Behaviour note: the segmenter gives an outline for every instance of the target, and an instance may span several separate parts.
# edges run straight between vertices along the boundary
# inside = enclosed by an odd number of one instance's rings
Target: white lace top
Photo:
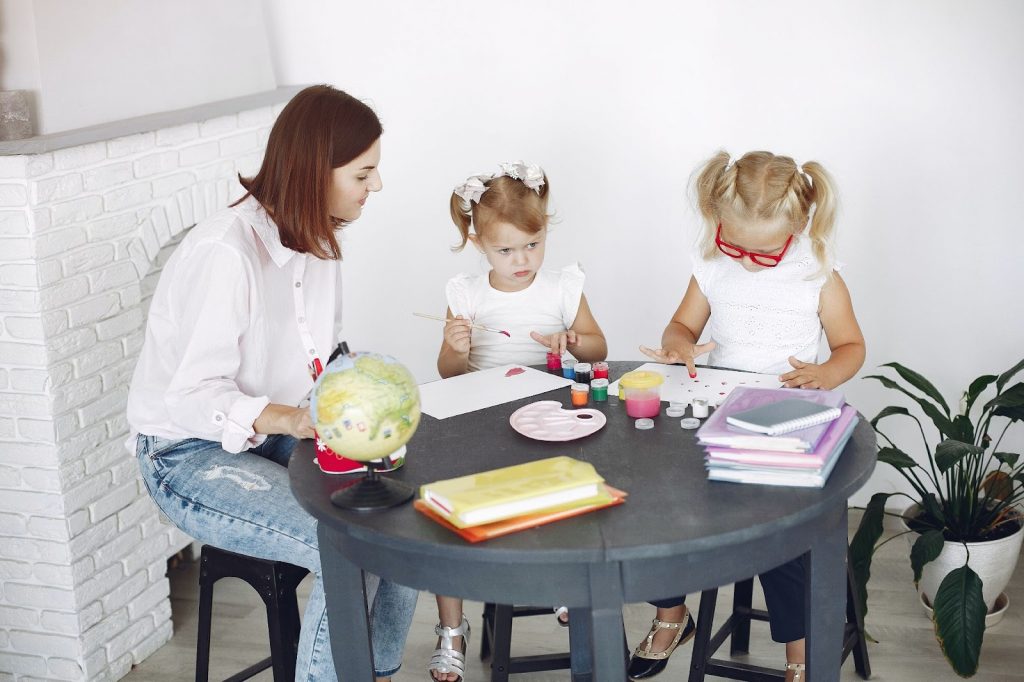
[[[530,337],[531,330],[546,335],[566,330],[574,323],[582,295],[585,275],[577,263],[558,270],[540,270],[529,287],[519,292],[502,292],[490,286],[488,274],[476,275],[460,274],[449,280],[446,287],[446,298],[453,315],[462,315],[482,325],[509,331],[512,337],[476,329],[472,330],[471,345],[468,363],[470,372],[508,364],[545,364],[547,348]]]
[[[816,363],[822,328],[819,316],[819,295],[827,277],[817,273],[820,267],[812,251],[810,239],[797,235],[782,261],[775,268],[763,268],[753,272],[746,270],[739,261],[718,253],[705,261],[698,251],[694,255],[693,276],[710,305],[711,313],[708,325],[711,339],[718,344],[706,360],[710,365],[778,375],[791,370],[788,358],[792,356],[805,362]],[[842,266],[834,264],[836,271]]]

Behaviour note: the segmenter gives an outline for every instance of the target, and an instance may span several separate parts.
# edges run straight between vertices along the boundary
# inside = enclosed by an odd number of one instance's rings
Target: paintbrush
[[[510,338],[511,336],[508,331],[493,328],[478,324],[469,325],[473,328],[488,332],[501,334]],[[452,321],[456,318],[447,318],[414,312],[413,315],[422,318],[445,322]]]

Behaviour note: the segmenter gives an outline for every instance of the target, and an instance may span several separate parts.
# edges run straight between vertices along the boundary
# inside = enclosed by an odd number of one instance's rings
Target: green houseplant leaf
[[[984,632],[986,609],[982,594],[982,580],[969,566],[965,565],[950,572],[942,581],[936,593],[933,613],[936,635],[944,654],[956,673],[963,677],[970,677],[977,672]]]
[[[942,531],[933,529],[927,531],[919,536],[912,546],[910,557],[914,576],[914,583],[916,588],[920,580],[923,567],[928,563],[937,558],[943,549],[944,539]]]
[[[913,417],[907,408],[899,406],[887,406],[880,411],[870,422],[870,423],[873,428],[877,426],[878,422],[886,417],[898,414]]]
[[[971,409],[981,392],[997,379],[997,375],[983,375],[974,380],[969,386],[966,397],[966,408],[965,413],[969,414]]]
[[[1016,364],[1016,365],[999,376],[997,380],[997,391],[1001,392],[1003,388],[1009,380],[1024,368],[1024,358]]]
[[[936,447],[934,459],[939,471],[944,474],[957,464],[965,457],[971,455],[979,455],[983,453],[984,449],[978,446],[960,441],[950,439],[942,442]]]
[[[881,365],[893,368],[905,381],[915,387],[934,401],[937,405],[941,406],[948,417],[950,410],[941,394],[934,386],[934,385],[918,373],[896,362],[892,362]]]
[[[903,468],[910,468],[918,466],[917,462],[903,451],[893,447],[881,447],[878,452],[878,461],[886,463],[898,469]]]
[[[955,431],[952,422],[947,416],[943,415],[935,405],[928,401],[908,391],[892,380],[887,377],[880,375],[871,375],[863,378],[877,380],[886,387],[901,392],[916,402],[930,419],[943,436],[950,437],[954,437]]]
[[[866,595],[873,553],[876,545],[883,532],[882,522],[885,514],[885,505],[892,493],[876,493],[871,498],[861,519],[858,529],[850,543],[848,559],[857,589],[856,597],[860,603],[861,613],[866,616],[867,610]]]
[[[1001,452],[997,452],[992,455],[999,461],[1012,469],[1016,464],[1019,458],[1019,454],[1015,453]]]

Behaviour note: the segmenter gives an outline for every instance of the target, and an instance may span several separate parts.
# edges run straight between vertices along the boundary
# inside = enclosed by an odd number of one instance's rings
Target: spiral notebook
[[[821,404],[798,398],[792,398],[778,401],[728,415],[725,421],[730,425],[747,430],[765,434],[769,436],[775,436],[833,421],[841,415],[840,407]]]

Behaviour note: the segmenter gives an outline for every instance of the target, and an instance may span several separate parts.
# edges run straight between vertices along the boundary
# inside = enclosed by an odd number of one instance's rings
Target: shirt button
[[[298,323],[302,324],[305,322],[305,318],[303,317],[298,317],[297,322],[298,320]]]
[[[309,349],[309,351],[308,351],[311,356],[315,355],[315,349]]]
[[[221,415],[216,415],[215,417],[215,421],[220,422],[224,419],[223,418]]]
[[[301,287],[301,282],[296,281],[294,285],[296,289]]]

